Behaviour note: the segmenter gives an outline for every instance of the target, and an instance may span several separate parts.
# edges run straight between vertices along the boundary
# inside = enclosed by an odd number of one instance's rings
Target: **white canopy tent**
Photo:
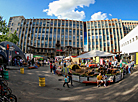
[[[102,57],[110,56],[114,56],[116,54],[114,54],[107,52],[97,50],[93,50],[89,52],[76,57],[77,58],[84,58],[97,57],[97,56]]]

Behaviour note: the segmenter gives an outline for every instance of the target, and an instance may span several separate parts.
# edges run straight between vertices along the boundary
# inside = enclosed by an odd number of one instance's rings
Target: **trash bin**
[[[24,68],[20,68],[20,73],[23,74],[24,74]]]
[[[5,80],[9,80],[9,76],[8,71],[4,70],[3,73],[4,76],[3,76]]]
[[[45,76],[39,76],[39,86],[44,87],[45,85]]]

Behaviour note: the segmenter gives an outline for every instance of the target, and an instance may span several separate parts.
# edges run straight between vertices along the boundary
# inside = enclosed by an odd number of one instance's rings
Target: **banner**
[[[138,64],[138,53],[136,53],[136,64]]]
[[[100,59],[100,65],[103,65],[103,59]]]

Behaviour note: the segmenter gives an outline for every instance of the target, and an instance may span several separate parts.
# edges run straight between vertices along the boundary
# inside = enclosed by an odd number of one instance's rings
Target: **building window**
[[[134,38],[132,38],[133,43],[134,42]]]
[[[18,26],[20,26],[20,23],[18,23]]]
[[[45,29],[44,27],[42,33],[45,33]]]
[[[37,33],[38,29],[37,27],[35,30],[35,33]]]
[[[136,36],[136,40],[138,40],[138,36]]]

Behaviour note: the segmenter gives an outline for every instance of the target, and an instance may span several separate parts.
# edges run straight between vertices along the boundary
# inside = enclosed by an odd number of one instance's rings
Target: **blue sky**
[[[0,0],[0,15],[4,17],[8,23],[10,17],[15,16],[21,16],[23,15],[26,19],[33,18],[52,18],[73,19],[87,21],[92,20],[109,19],[116,18],[124,20],[138,20],[138,10],[137,6],[138,4],[138,0]]]

